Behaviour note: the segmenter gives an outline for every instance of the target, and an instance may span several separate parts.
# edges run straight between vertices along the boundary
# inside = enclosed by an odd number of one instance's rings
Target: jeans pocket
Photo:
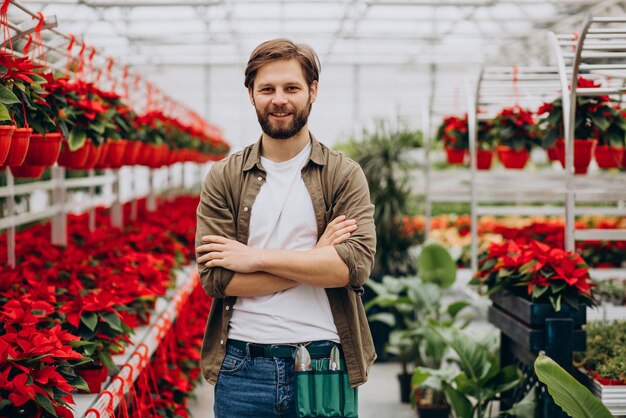
[[[220,369],[220,373],[228,374],[232,374],[236,373],[242,369],[245,365],[247,361],[245,356],[235,354],[227,352]]]

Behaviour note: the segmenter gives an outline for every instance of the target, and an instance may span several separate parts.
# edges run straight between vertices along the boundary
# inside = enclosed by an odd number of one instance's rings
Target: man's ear
[[[248,88],[249,98],[252,105],[255,106],[255,104],[253,94],[253,87],[251,86],[249,87]]]
[[[310,94],[310,97],[309,104],[313,104],[315,101],[317,96],[318,88],[318,82],[319,81],[315,80],[311,83],[309,90]]]

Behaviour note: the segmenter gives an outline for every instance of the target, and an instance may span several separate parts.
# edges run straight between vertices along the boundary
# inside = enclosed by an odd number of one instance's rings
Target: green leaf
[[[0,102],[0,121],[7,121],[11,120],[11,117],[8,109],[4,104]]]
[[[540,381],[546,385],[550,394],[553,398],[556,404],[560,406],[566,413],[575,418],[612,418],[611,414],[601,401],[594,397],[590,391],[575,379],[559,365],[553,360],[541,352],[534,363],[535,372]]]
[[[68,383],[72,386],[86,392],[90,392],[87,383],[80,376],[76,376],[76,377],[68,379]]]
[[[58,417],[51,402],[49,398],[40,393],[36,393],[35,396],[35,400],[38,405],[39,405],[54,417]]]
[[[395,327],[396,321],[395,317],[392,313],[386,312],[382,312],[368,316],[369,323],[373,322],[378,321],[388,325],[391,327]]]
[[[522,400],[513,405],[511,409],[501,412],[513,416],[517,418],[535,418],[535,411],[537,407],[536,390],[534,385],[525,396]]]
[[[20,104],[21,102],[15,94],[8,88],[3,85],[0,85],[0,102],[6,105],[13,104]]]
[[[71,151],[75,151],[80,148],[85,144],[87,137],[86,133],[82,128],[76,127],[70,131],[68,141],[69,147]]]
[[[447,311],[450,316],[450,317],[455,318],[460,311],[466,307],[471,306],[471,303],[467,301],[459,301],[452,303],[447,307]]]
[[[418,273],[425,282],[435,283],[442,288],[450,288],[455,281],[457,270],[455,262],[450,255],[447,249],[437,243],[432,242],[424,245],[420,254],[418,261]]]
[[[116,313],[111,312],[104,314],[102,317],[105,322],[114,330],[118,331],[122,331],[121,326],[121,322],[120,318]]]
[[[83,312],[82,316],[81,317],[81,321],[89,330],[94,331],[97,325],[98,321],[98,317],[96,313],[94,312]]]
[[[441,335],[448,343],[451,349],[455,351],[459,357],[459,365],[464,373],[471,379],[478,380],[488,375],[491,368],[487,350],[472,338],[467,335],[462,334],[458,332],[452,332],[450,336]]]
[[[446,396],[448,402],[451,406],[455,413],[455,417],[472,418],[472,405],[469,399],[468,399],[461,393],[456,390],[446,382],[442,380],[442,388]]]

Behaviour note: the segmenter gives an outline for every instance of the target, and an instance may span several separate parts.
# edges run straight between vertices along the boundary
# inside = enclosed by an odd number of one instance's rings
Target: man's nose
[[[288,103],[285,93],[280,91],[277,91],[272,99],[272,104],[277,105],[275,106],[280,106],[284,105]]]

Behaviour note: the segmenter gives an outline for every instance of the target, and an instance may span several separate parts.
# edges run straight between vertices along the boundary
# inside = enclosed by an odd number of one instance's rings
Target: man
[[[319,69],[317,57],[310,47],[282,39],[263,42],[251,54],[245,73],[245,84],[263,132],[259,141],[213,166],[204,182],[197,214],[197,260],[203,287],[214,299],[204,338],[201,362],[205,378],[215,386],[215,414],[217,418],[262,417],[295,417],[294,357],[298,345],[305,344],[310,351],[330,350],[330,346],[340,344],[351,386],[355,387],[366,382],[369,368],[376,358],[360,295],[372,269],[376,243],[372,206],[365,177],[358,164],[318,142],[308,131],[308,117],[318,91]]]

